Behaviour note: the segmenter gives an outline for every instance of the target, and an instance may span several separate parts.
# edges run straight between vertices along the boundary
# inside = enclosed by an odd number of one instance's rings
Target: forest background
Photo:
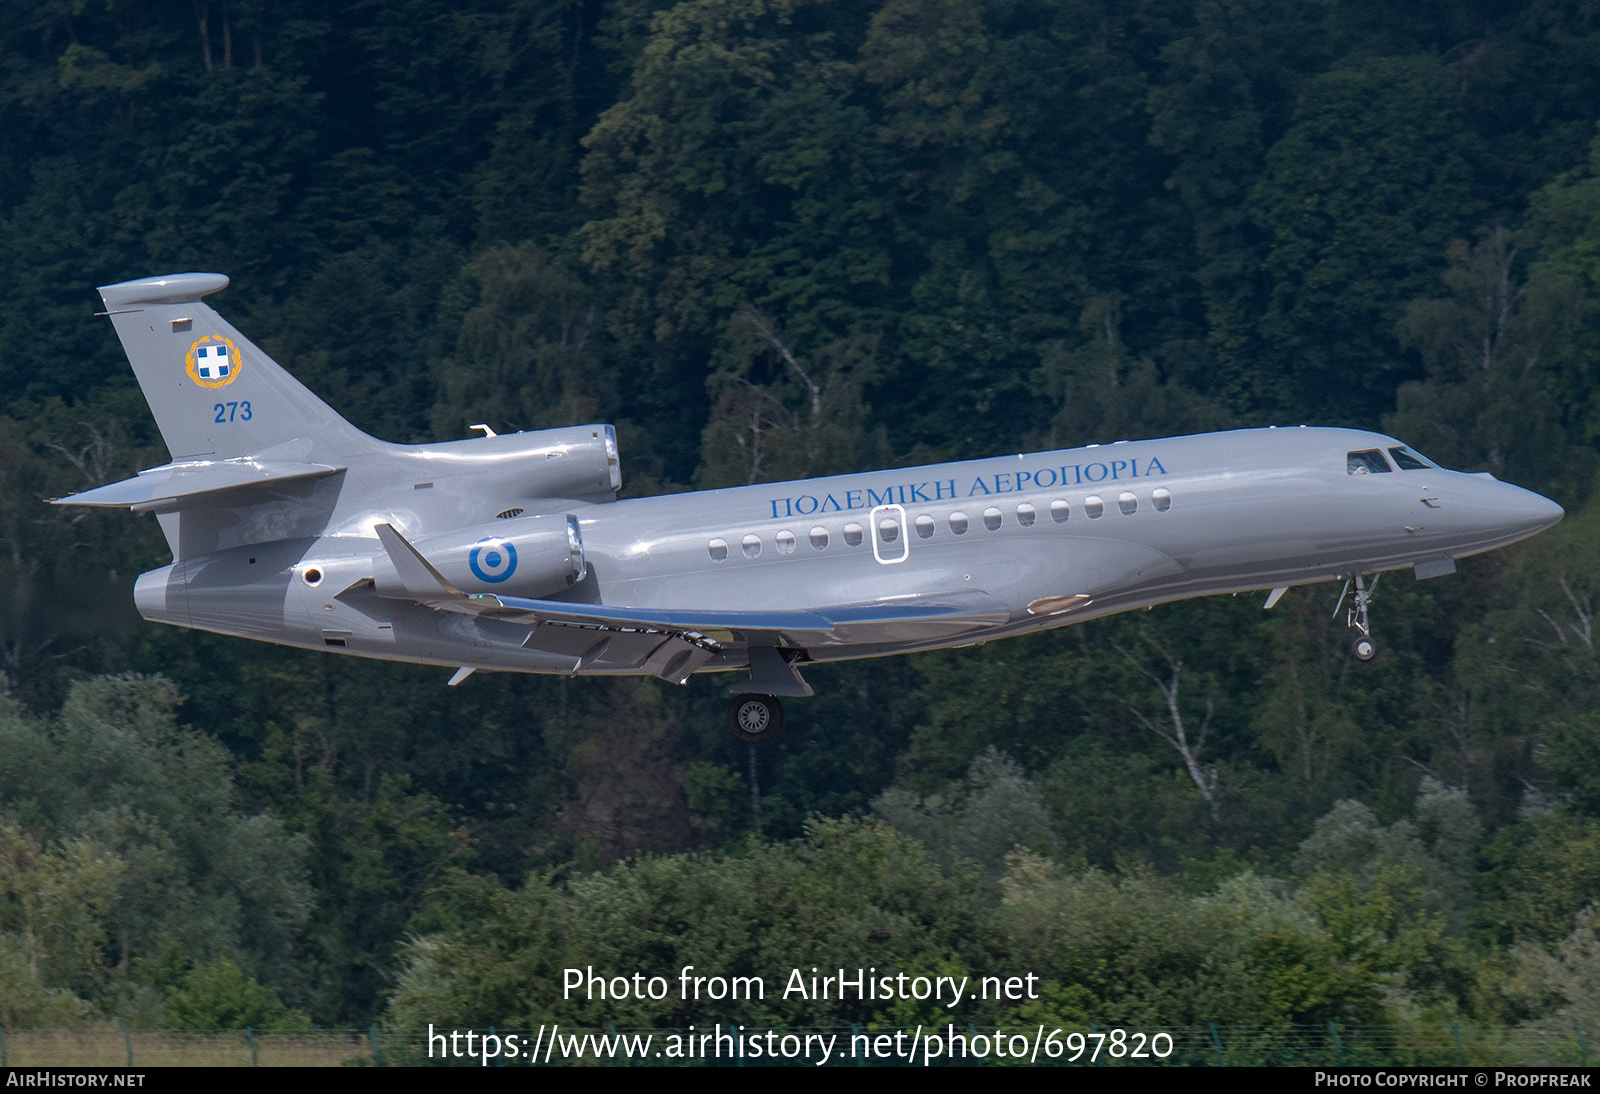
[[[776,976],[794,965],[1040,975],[1044,998],[961,1015],[981,1022],[1475,1024],[1600,1033],[1600,669],[1595,650],[1600,412],[1600,10],[1580,0],[1138,0],[611,0],[12,0],[0,13],[0,477],[0,1027],[106,1022],[172,1028],[453,1025],[921,1022],[933,1012],[870,1002],[598,1005],[560,998],[562,967]],[[1375,602],[1378,661],[1354,664],[1330,586],[1294,590],[1269,614],[1255,596],[1195,602],[976,649],[817,669],[780,745],[752,752],[725,731],[725,681],[571,680],[482,675],[447,691],[443,671],[303,653],[142,623],[131,608],[132,578],[168,560],[154,520],[57,510],[43,500],[117,479],[167,458],[92,286],[190,268],[230,274],[222,311],[362,430],[402,443],[606,420],[617,424],[628,496],[1239,426],[1306,423],[1387,429],[1448,467],[1485,471],[1559,499],[1570,515],[1552,532],[1425,584],[1390,576]]]

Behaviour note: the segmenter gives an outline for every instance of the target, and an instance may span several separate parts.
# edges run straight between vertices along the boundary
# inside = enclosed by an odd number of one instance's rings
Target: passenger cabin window
[[[1381,451],[1375,450],[1350,451],[1347,455],[1347,472],[1352,475],[1363,475],[1373,473],[1387,473],[1392,471]]]
[[[923,514],[916,517],[915,526],[916,532],[919,538],[928,539],[934,535],[935,529],[935,520],[929,515]]]
[[[829,534],[826,528],[817,525],[809,532],[809,540],[812,547],[819,551],[825,550],[829,544]]]
[[[1053,521],[1060,523],[1064,523],[1069,519],[1070,513],[1070,504],[1064,500],[1057,499],[1051,502],[1050,511]]]
[[[1402,471],[1407,470],[1437,469],[1438,465],[1405,446],[1393,447],[1388,450],[1395,463]]]
[[[1001,527],[1003,519],[1001,511],[995,507],[987,507],[983,513],[983,520],[987,529],[991,531],[997,530]]]
[[[1034,507],[1027,503],[1022,503],[1017,506],[1016,511],[1017,520],[1020,525],[1024,527],[1030,527],[1036,522],[1036,511]]]
[[[796,549],[796,538],[792,531],[786,529],[778,532],[775,538],[776,549],[780,555],[791,555]]]
[[[725,561],[728,555],[728,545],[725,540],[719,538],[715,538],[709,541],[709,555],[712,561],[717,562],[721,562]]]
[[[1100,518],[1103,514],[1104,510],[1104,504],[1102,499],[1096,495],[1091,495],[1085,498],[1084,505],[1084,509],[1087,516],[1092,519]]]
[[[955,511],[950,514],[949,519],[949,524],[951,532],[956,535],[962,535],[967,532],[969,524],[967,515],[963,512],[959,511]]]
[[[1171,508],[1172,496],[1169,490],[1163,487],[1159,487],[1152,491],[1152,501],[1155,508],[1158,512],[1166,512]]]
[[[844,542],[849,546],[858,546],[862,543],[863,537],[863,531],[861,525],[852,522],[845,525],[843,532]]]
[[[1132,491],[1124,491],[1119,494],[1118,501],[1119,509],[1123,515],[1133,515],[1137,512],[1138,504],[1137,496]]]
[[[758,558],[762,550],[762,542],[759,536],[752,534],[747,534],[742,541],[742,549],[745,556],[750,559]]]

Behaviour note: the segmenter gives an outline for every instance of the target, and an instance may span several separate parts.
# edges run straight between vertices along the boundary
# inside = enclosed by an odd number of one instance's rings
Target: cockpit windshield
[[[1347,454],[1347,472],[1352,475],[1360,475],[1392,472],[1380,449],[1352,451]]]
[[[1438,469],[1438,465],[1412,450],[1404,446],[1390,448],[1389,452],[1395,463],[1402,470]]]

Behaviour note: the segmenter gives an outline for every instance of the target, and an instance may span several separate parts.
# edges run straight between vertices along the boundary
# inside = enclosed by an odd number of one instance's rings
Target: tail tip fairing
[[[98,287],[98,291],[108,311],[139,305],[158,304],[178,304],[195,302],[228,286],[230,278],[220,273],[191,272],[142,278]]]

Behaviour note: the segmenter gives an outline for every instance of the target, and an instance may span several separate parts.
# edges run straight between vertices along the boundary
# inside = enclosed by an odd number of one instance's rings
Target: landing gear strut
[[[734,697],[730,702],[728,710],[728,723],[735,737],[742,742],[753,744],[763,744],[772,742],[780,736],[784,725],[784,711],[780,701],[776,696],[757,694],[742,694]]]
[[[1362,662],[1370,662],[1376,656],[1377,648],[1371,636],[1369,618],[1369,607],[1380,576],[1375,574],[1371,589],[1366,586],[1363,575],[1357,573],[1353,578],[1355,589],[1353,602],[1347,613],[1347,625],[1358,633],[1351,647],[1353,655]],[[1351,581],[1347,580],[1334,614],[1336,616],[1345,596],[1349,591]]]

